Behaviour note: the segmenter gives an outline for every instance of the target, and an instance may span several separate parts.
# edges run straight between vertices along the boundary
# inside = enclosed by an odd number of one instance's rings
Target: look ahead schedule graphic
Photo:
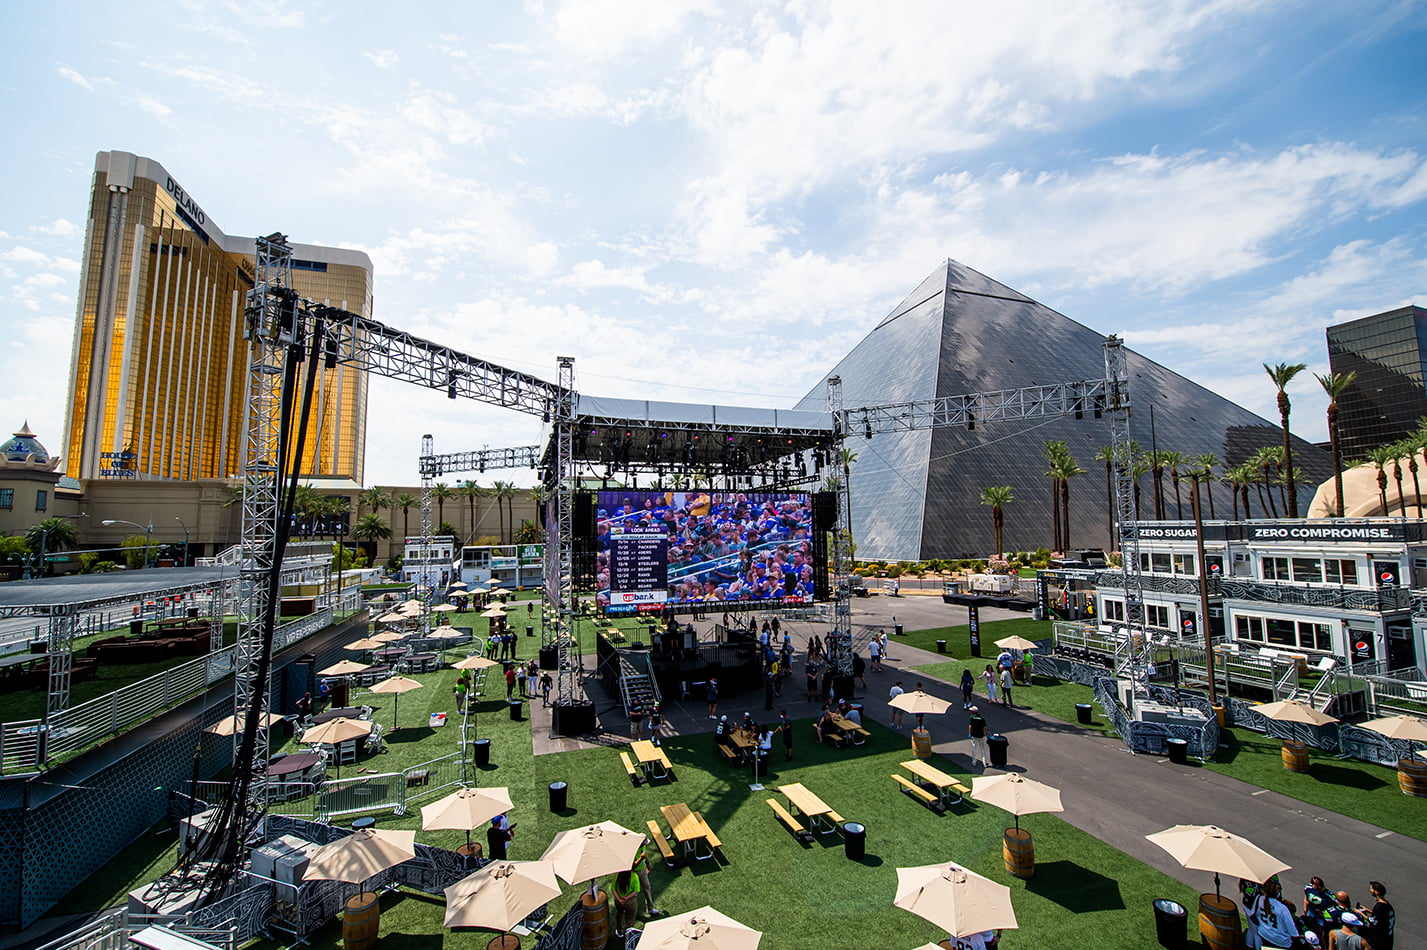
[[[676,604],[755,602],[811,602],[814,596],[813,529],[810,496],[805,493],[713,493],[702,491],[662,492],[620,490],[597,493],[597,603],[608,614],[661,610]]]
[[[610,607],[632,607],[636,610],[662,607],[667,601],[669,536],[663,527],[611,527],[609,543],[610,587]]]

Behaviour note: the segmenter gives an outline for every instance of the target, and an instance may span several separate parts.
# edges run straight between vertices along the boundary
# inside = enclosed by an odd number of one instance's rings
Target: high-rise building
[[[1427,358],[1427,308],[1407,306],[1326,328],[1330,366],[1333,373],[1356,372],[1355,380],[1338,400],[1341,453],[1345,462],[1363,458],[1370,449],[1401,439],[1417,428],[1418,421],[1427,413],[1427,374],[1423,369]]]
[[[66,473],[77,478],[199,479],[232,477],[242,470],[246,425],[248,350],[243,334],[245,297],[255,278],[254,239],[227,236],[205,210],[158,162],[123,151],[97,154],[88,218],[73,345],[66,441]],[[301,472],[316,477],[363,479],[368,382],[364,374],[350,366],[319,370]],[[301,296],[364,315],[372,313],[372,263],[366,254],[352,250],[294,244],[293,285]]]
[[[1004,548],[1008,551],[1050,546],[1054,537],[1044,446],[1050,440],[1063,442],[1086,473],[1068,480],[1070,549],[1116,547],[1102,450],[1112,440],[1108,418],[1088,405],[1076,416],[994,423],[983,419],[973,428],[920,429],[859,437],[856,413],[845,446],[858,455],[850,476],[852,533],[858,559],[919,560],[992,554],[995,545],[992,510],[980,503],[980,490],[992,486],[1011,486],[1015,501],[1004,508]],[[840,376],[845,409],[1104,378],[1103,335],[958,262],[947,260],[827,374]],[[1155,517],[1155,496],[1161,497],[1166,521],[1191,518],[1188,473],[1201,455],[1214,455],[1216,475],[1245,461],[1261,448],[1281,445],[1280,427],[1127,348],[1126,357],[1132,402],[1131,434],[1141,451],[1179,452],[1178,461],[1165,466],[1158,488],[1151,473],[1140,477],[1136,503],[1146,521]],[[1314,487],[1332,472],[1326,452],[1295,438],[1292,459],[1305,476],[1299,480],[1300,510],[1305,510]],[[1240,507],[1223,485],[1210,487],[1206,501],[1217,517],[1240,516]],[[1255,496],[1251,517],[1277,517],[1285,508],[1273,490]],[[795,407],[823,408],[827,377]]]

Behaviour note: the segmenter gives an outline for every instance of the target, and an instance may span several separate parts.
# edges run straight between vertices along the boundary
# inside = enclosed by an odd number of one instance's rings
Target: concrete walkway
[[[1317,873],[1331,890],[1347,890],[1354,902],[1371,903],[1367,881],[1382,880],[1397,911],[1397,947],[1427,946],[1427,925],[1413,896],[1427,879],[1427,843],[1371,825],[1368,813],[1347,818],[1195,765],[1177,766],[1160,757],[1131,754],[1116,736],[1104,736],[1029,709],[1009,708],[979,702],[991,730],[1008,737],[1008,766],[1062,790],[1065,821],[1199,891],[1212,891],[1212,874],[1186,870],[1144,836],[1178,824],[1215,824],[1248,838],[1293,867],[1282,875],[1285,897],[1301,905],[1303,883]],[[867,674],[866,702],[870,713],[885,722],[881,703],[892,683],[900,679],[908,690],[919,679],[932,694],[957,701],[945,717],[929,717],[934,751],[972,770],[958,687],[910,669],[953,659],[897,642],[894,637],[883,672]],[[890,634],[894,616],[910,630],[966,623],[966,609],[942,604],[938,596],[905,596],[877,597],[854,601],[854,624],[884,624]],[[629,726],[615,702],[597,700],[605,733],[594,743],[548,738],[548,723],[533,709],[536,753],[624,741]],[[801,669],[807,637],[826,633],[824,625],[792,623],[796,669],[776,707],[799,719],[816,715],[820,704],[804,701]],[[704,704],[696,697],[686,705],[666,696],[665,711],[672,733],[689,734],[712,730]],[[760,691],[724,699],[719,713],[762,715]],[[1025,616],[1014,612],[983,608],[981,622]],[[1237,879],[1223,880],[1224,894],[1237,899]]]

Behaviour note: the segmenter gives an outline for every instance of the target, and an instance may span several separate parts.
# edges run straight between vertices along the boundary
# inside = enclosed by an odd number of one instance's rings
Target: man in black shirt
[[[1385,897],[1387,888],[1380,881],[1369,881],[1369,888],[1375,903],[1369,908],[1359,904],[1357,909],[1370,915],[1370,921],[1362,933],[1373,950],[1394,950],[1395,910]]]
[[[968,724],[968,737],[970,738],[972,747],[971,756],[973,762],[978,763],[984,768],[988,763],[988,751],[986,743],[986,720],[980,715],[978,706],[972,704]]]

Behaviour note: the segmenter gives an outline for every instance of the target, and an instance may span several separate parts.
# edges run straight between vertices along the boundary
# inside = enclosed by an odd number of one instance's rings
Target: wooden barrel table
[[[1238,907],[1232,900],[1215,894],[1206,894],[1200,896],[1198,920],[1203,947],[1207,950],[1242,950],[1243,938]]]
[[[1308,749],[1305,743],[1292,740],[1283,740],[1281,755],[1284,768],[1290,771],[1298,773],[1307,773],[1309,769]]]
[[[1415,757],[1399,759],[1397,766],[1397,776],[1400,789],[1404,795],[1419,797],[1427,797],[1427,762]]]
[[[363,892],[346,901],[343,913],[343,938],[345,950],[368,950],[377,943],[380,923],[380,907],[377,893]]]
[[[1003,837],[1003,860],[1006,871],[1014,876],[1024,879],[1032,878],[1035,868],[1034,848],[1030,832],[1014,828],[1005,830]]]
[[[610,933],[610,908],[607,891],[600,889],[593,898],[586,889],[580,900],[583,911],[582,950],[603,950],[608,946]]]
[[[926,759],[931,757],[931,743],[929,730],[914,728],[911,733],[912,749],[915,757],[919,759]]]

